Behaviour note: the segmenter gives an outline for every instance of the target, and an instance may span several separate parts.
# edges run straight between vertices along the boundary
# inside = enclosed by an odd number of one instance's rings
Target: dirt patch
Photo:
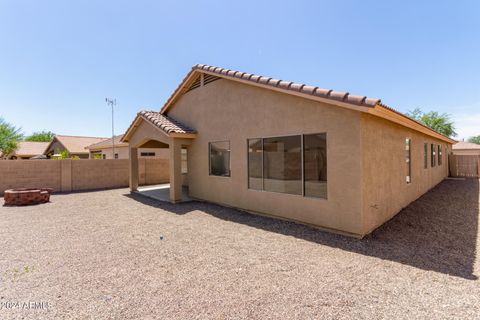
[[[362,319],[404,318],[456,318],[469,319],[477,317],[480,298],[478,251],[479,180],[468,179],[464,181],[447,180],[405,209],[393,219],[365,239],[358,240],[323,232],[297,224],[253,215],[215,205],[197,202],[173,205],[131,195],[124,189],[52,196],[51,202],[39,207],[0,207],[0,302],[4,307],[0,309],[0,319],[15,319],[92,318],[96,319],[221,318],[248,318],[271,319],[287,318]],[[25,308],[24,302],[38,302],[38,308]]]

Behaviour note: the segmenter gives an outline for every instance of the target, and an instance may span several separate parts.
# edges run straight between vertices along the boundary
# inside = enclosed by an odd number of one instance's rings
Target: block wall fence
[[[66,159],[64,160],[0,160],[0,196],[8,189],[19,188],[53,188],[55,192],[67,192],[99,189],[128,187],[129,183],[129,159],[114,159],[100,160],[86,159],[76,160]],[[140,185],[147,185],[165,183],[169,182],[169,159],[151,159],[139,158],[139,181]]]

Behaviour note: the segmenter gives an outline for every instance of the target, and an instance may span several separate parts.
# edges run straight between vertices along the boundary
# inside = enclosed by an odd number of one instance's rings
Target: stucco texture
[[[451,150],[451,146],[445,142],[391,122],[368,114],[362,114],[362,158],[363,166],[362,177],[364,234],[369,233],[399,212],[403,208],[436,185],[448,176],[448,154]],[[406,183],[406,177],[407,167],[405,149],[405,138],[411,139],[411,183]],[[438,154],[436,154],[436,165],[431,167],[431,144],[434,144],[437,153],[438,145],[442,145],[442,164],[438,165]],[[427,154],[427,168],[424,167],[424,143],[428,143]]]
[[[182,96],[168,113],[169,116],[196,130],[199,133],[188,148],[188,170],[189,192],[191,197],[210,201],[255,212],[284,218],[356,235],[362,234],[362,222],[360,213],[362,204],[360,147],[361,113],[290,95],[263,89],[222,79],[191,91]],[[248,189],[247,139],[327,132],[328,180],[328,199],[311,198],[288,194],[253,190]],[[231,177],[209,176],[208,142],[230,140]]]

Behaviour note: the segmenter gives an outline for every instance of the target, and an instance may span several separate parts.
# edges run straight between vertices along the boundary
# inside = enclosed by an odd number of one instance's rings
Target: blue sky
[[[60,134],[106,136],[111,134],[110,109],[105,105],[104,97],[115,97],[118,102],[116,113],[116,133],[124,132],[140,109],[158,110],[194,64],[202,63],[379,98],[385,103],[403,112],[417,108],[450,113],[456,122],[460,139],[480,133],[480,1],[187,1],[42,1],[0,0],[0,116],[23,129],[26,134],[40,130],[50,130]]]

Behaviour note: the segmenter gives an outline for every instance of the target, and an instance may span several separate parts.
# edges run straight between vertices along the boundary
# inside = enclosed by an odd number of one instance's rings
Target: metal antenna
[[[114,99],[106,98],[105,99],[107,105],[111,106],[112,112],[112,155],[113,159],[115,159],[115,155],[114,138],[114,105],[115,107],[117,103],[115,97]]]

